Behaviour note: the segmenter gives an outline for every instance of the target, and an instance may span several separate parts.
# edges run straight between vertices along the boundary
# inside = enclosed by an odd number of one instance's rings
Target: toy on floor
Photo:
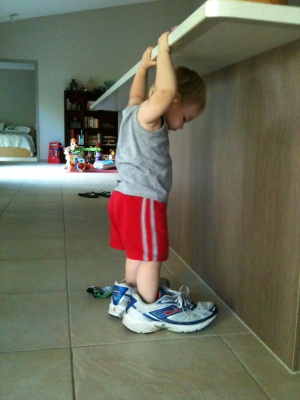
[[[90,169],[90,164],[86,162],[87,161],[83,158],[78,158],[78,162],[75,162],[75,166],[74,164],[76,170],[80,172],[82,172],[86,171]]]
[[[70,146],[64,148],[64,152],[66,160],[66,163],[64,167],[70,171],[73,165],[74,167],[76,162],[77,162],[76,158],[78,159],[77,155],[79,152],[79,150],[76,150],[78,146],[77,145],[75,137],[70,140]]]
[[[102,170],[115,169],[116,169],[116,166],[115,161],[111,160],[105,160],[101,161],[95,161],[94,166],[94,168]]]
[[[72,153],[74,153],[77,147],[78,147],[77,144],[76,140],[77,139],[73,138],[70,140],[70,144],[69,148]]]
[[[86,159],[86,163],[91,164],[93,164],[95,160],[94,155],[92,151],[88,151],[87,154]]]
[[[97,298],[106,298],[112,295],[113,291],[113,285],[108,285],[110,286],[105,286],[99,287],[95,286],[91,286],[86,290],[90,296]]]
[[[114,161],[115,159],[115,151],[112,149],[110,149],[109,160]]]
[[[95,148],[96,150],[95,161],[101,161],[102,157],[102,150],[100,142],[98,142]]]

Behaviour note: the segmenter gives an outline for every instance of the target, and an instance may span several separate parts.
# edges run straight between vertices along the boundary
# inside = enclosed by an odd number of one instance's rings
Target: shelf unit
[[[117,144],[118,130],[118,113],[114,111],[104,111],[90,110],[90,105],[99,97],[99,93],[90,91],[80,91],[66,90],[64,93],[64,105],[65,127],[65,146],[69,146],[71,138],[75,138],[78,145],[87,148],[91,146],[96,146],[99,141],[104,154],[109,154],[110,150],[111,149],[115,150]]]
[[[300,38],[300,7],[267,4],[238,1],[225,1],[209,0],[200,7],[176,28],[169,36],[169,43],[172,50],[172,57],[175,65],[186,64],[197,71],[202,76],[296,40]],[[95,110],[122,110],[126,105],[131,82],[139,66],[139,62],[116,82],[106,93],[94,102],[91,108]],[[157,45],[152,51],[152,60],[157,58]]]

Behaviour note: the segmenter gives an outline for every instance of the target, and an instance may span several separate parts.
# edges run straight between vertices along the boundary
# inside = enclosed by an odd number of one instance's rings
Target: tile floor
[[[123,277],[123,253],[109,249],[108,236],[107,198],[89,199],[79,197],[78,192],[112,190],[115,184],[116,174],[67,174],[60,165],[0,163],[0,292],[1,296],[0,379],[0,397],[4,400],[41,400],[140,399],[186,399],[255,400],[270,399],[295,400],[300,398],[300,374],[291,375],[248,330],[220,300],[216,300],[220,310],[218,317],[211,326],[195,334],[178,334],[162,331],[148,335],[136,334],[126,329],[121,321],[107,314],[109,299],[101,300],[89,297],[85,290],[91,284],[110,284]],[[183,275],[177,266],[172,270],[172,252],[170,260],[163,268],[163,275],[168,277],[175,289],[187,281],[191,283],[193,296],[214,298],[207,287],[188,270]]]

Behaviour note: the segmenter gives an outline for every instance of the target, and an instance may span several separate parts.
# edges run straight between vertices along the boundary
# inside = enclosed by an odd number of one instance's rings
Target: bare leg
[[[126,261],[126,283],[131,286],[138,286],[138,292],[142,299],[147,303],[152,303],[157,300],[157,296],[159,285],[161,262],[144,261],[134,260],[127,258]]]
[[[137,272],[141,261],[137,260],[133,260],[128,258],[126,258],[125,268],[125,272],[126,282],[129,286],[136,287],[137,287]]]
[[[150,262],[142,261],[139,267],[137,275],[137,281],[138,291],[142,299],[147,303],[154,303],[157,299],[159,285],[161,262]]]

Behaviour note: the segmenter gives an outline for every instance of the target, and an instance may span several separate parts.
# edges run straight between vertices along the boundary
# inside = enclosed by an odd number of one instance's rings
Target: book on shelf
[[[88,116],[84,117],[84,127],[87,128],[99,128],[100,126],[100,122],[98,118],[94,118],[93,116]]]
[[[94,135],[89,134],[87,137],[87,141],[88,145],[95,146],[97,145],[98,141],[98,139],[97,134],[92,134]]]
[[[103,135],[102,140],[102,144],[105,145],[116,145],[117,141],[117,137],[116,136],[108,135]]]

